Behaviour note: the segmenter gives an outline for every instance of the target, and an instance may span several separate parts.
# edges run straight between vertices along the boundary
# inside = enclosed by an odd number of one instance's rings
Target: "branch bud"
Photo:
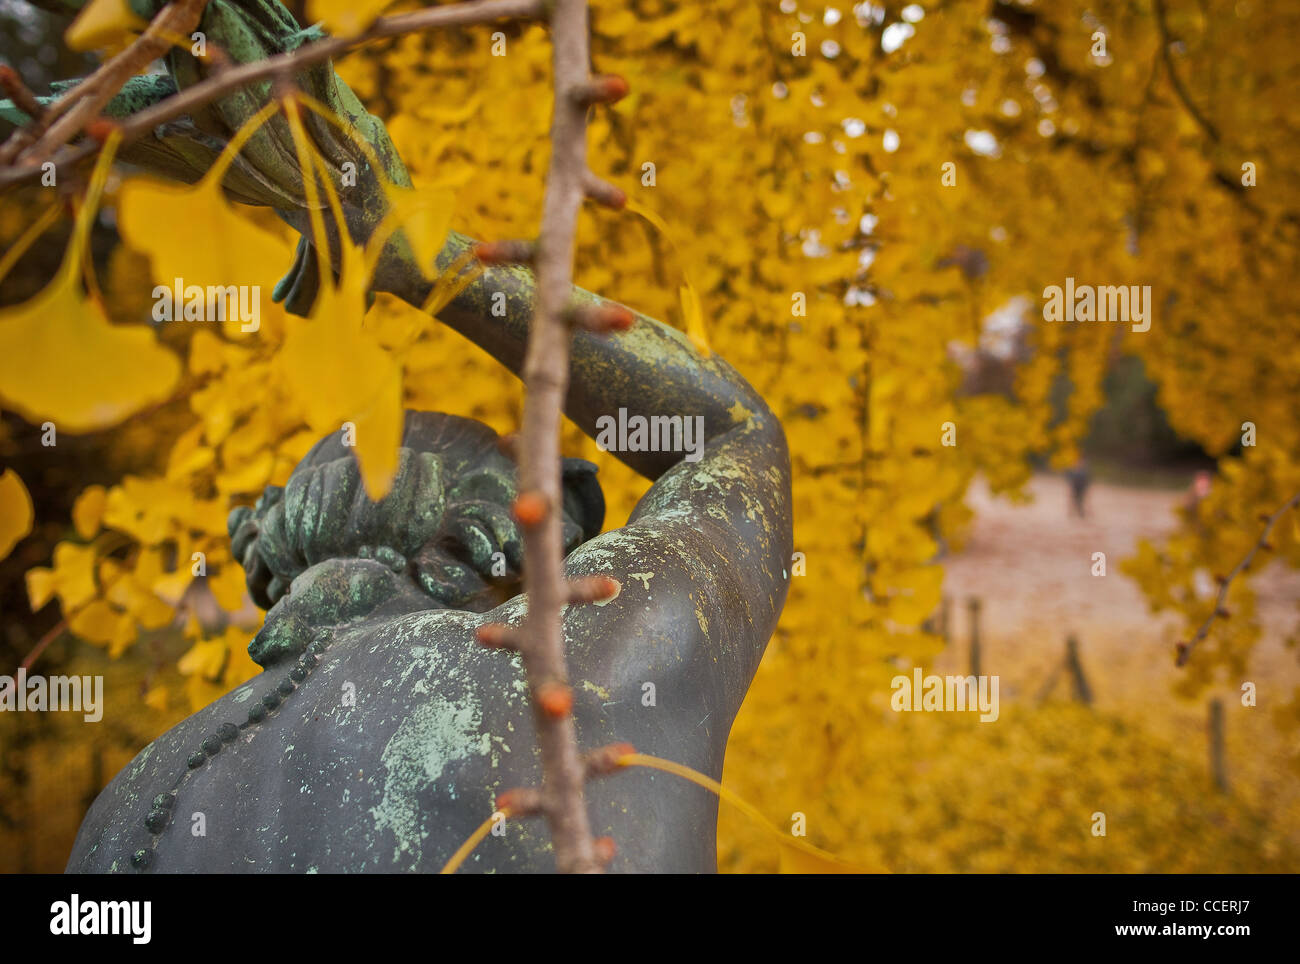
[[[34,121],[40,121],[46,112],[44,108],[32,92],[22,80],[19,74],[9,65],[0,64],[0,90],[4,91],[18,108]]]
[[[582,107],[589,107],[596,104],[607,104],[617,102],[629,93],[629,84],[623,77],[616,75],[599,75],[590,78],[587,82],[573,87],[571,95],[574,101]]]
[[[536,694],[539,708],[546,717],[553,720],[563,719],[571,713],[573,702],[573,696],[571,688],[562,683],[554,682],[544,682],[537,687]]]
[[[587,197],[598,203],[615,210],[622,210],[627,204],[627,195],[619,188],[588,171],[584,175],[583,189]]]
[[[529,491],[520,494],[515,500],[512,507],[512,514],[516,521],[528,528],[539,526],[547,517],[550,510],[549,503],[545,495],[537,491]]]
[[[617,847],[612,837],[606,836],[596,838],[592,841],[595,859],[602,865],[608,865],[617,854]]]
[[[614,598],[621,591],[621,584],[615,579],[607,574],[578,578],[567,583],[567,600],[569,604],[576,605],[598,602]]]
[[[626,331],[634,324],[635,317],[631,310],[621,305],[608,302],[594,305],[584,304],[572,308],[569,315],[571,323],[598,334],[606,334]]]
[[[587,779],[595,777],[608,775],[620,769],[620,758],[637,752],[632,744],[624,742],[609,744],[589,751],[584,757],[584,766]]]
[[[500,623],[489,623],[479,626],[475,631],[475,638],[477,642],[487,648],[511,651],[519,651],[520,635],[516,628]]]
[[[542,799],[540,791],[534,788],[526,787],[508,789],[498,795],[495,801],[496,809],[503,812],[512,817],[526,817],[536,815],[542,811]]]
[[[108,118],[98,117],[90,122],[86,127],[86,132],[89,136],[100,144],[104,144],[118,127],[117,123]]]
[[[475,245],[473,249],[474,256],[485,265],[533,264],[536,252],[536,242],[519,240],[508,240],[493,242],[482,242]]]

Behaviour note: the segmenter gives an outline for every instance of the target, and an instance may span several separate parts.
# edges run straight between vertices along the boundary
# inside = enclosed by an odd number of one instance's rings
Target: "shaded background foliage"
[[[1224,695],[1231,726],[1249,726],[1264,766],[1286,771],[1281,792],[1245,783],[1222,796],[1156,701],[1103,710],[1017,699],[994,725],[942,714],[902,716],[889,711],[890,678],[950,658],[934,618],[943,601],[944,553],[960,552],[971,518],[963,499],[974,478],[1015,499],[1037,468],[1064,469],[1084,450],[1115,476],[1139,467],[1216,468],[1215,488],[1162,544],[1143,543],[1124,571],[1170,617],[1132,645],[1171,650],[1212,608],[1200,584],[1245,554],[1267,513],[1300,488],[1300,427],[1297,423],[1296,128],[1290,117],[1300,13],[1257,2],[868,3],[605,1],[594,4],[593,48],[600,69],[629,77],[633,94],[591,124],[592,167],[665,221],[666,233],[630,214],[582,213],[577,283],[684,328],[697,298],[710,343],[763,393],[785,424],[793,456],[797,568],[784,617],[734,731],[724,780],[778,821],[803,812],[813,843],[885,870],[1295,870],[1300,817],[1296,783],[1297,679],[1249,676],[1260,629],[1248,580],[1233,584],[1231,611],[1185,670],[1151,679],[1150,687],[1191,700]],[[314,436],[291,409],[276,414],[253,387],[270,381],[277,333],[271,324],[260,340],[219,338],[195,325],[159,325],[157,337],[189,363],[173,399],[113,429],[39,446],[39,428],[5,411],[0,452],[33,492],[37,527],[0,566],[4,664],[15,665],[64,615],[53,602],[30,613],[26,572],[51,564],[57,543],[89,547],[131,572],[152,551],[166,620],[132,596],[98,644],[117,659],[105,666],[113,725],[97,730],[52,719],[1,719],[0,856],[7,867],[58,869],[87,794],[149,737],[253,673],[243,648],[256,627],[213,519],[283,479]],[[489,29],[416,35],[375,44],[335,65],[388,130],[417,183],[455,190],[453,228],[479,238],[526,237],[536,229],[547,155],[549,46],[542,28],[509,26],[501,58]],[[366,326],[402,363],[404,404],[480,418],[502,432],[517,426],[521,396],[516,381],[476,348],[381,295]],[[1069,277],[1091,284],[1151,284],[1153,327],[1042,323],[1041,291]],[[114,321],[148,324],[149,262],[116,238],[112,186],[92,249]],[[565,451],[600,463],[611,525],[619,525],[648,485],[569,426]],[[0,304],[25,301],[54,273],[67,237],[52,229],[0,285]],[[724,807],[718,849],[723,870],[775,870],[776,853]],[[66,634],[40,658],[42,672],[90,671],[104,656]],[[5,197],[0,232],[7,247],[47,198],[35,192]],[[208,551],[211,575],[176,594],[190,548]],[[1285,519],[1271,553],[1289,567],[1300,561],[1298,529]],[[39,24],[48,44],[59,30],[12,0],[0,16]],[[3,54],[21,67],[41,48],[20,38]],[[65,59],[50,63],[37,82],[85,69]],[[1245,679],[1259,684],[1260,707],[1239,707]],[[1108,813],[1109,837],[1090,835],[1093,812]],[[1258,426],[1258,445],[1239,446],[1245,420]],[[958,445],[939,445],[943,423],[956,425]],[[1242,164],[1255,164],[1257,186],[1242,185]],[[145,527],[137,510],[149,504],[160,517]]]

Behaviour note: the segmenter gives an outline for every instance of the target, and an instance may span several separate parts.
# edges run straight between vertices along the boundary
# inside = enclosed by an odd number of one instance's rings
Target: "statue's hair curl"
[[[311,567],[331,559],[375,559],[395,572],[407,573],[429,597],[452,609],[469,606],[493,584],[517,579],[522,565],[522,534],[508,511],[515,494],[514,465],[500,451],[496,432],[477,421],[438,413],[408,412],[393,487],[379,503],[367,497],[356,458],[339,432],[320,440],[295,468],[286,486],[268,486],[254,507],[237,507],[227,520],[234,555],[244,566],[249,593],[259,606],[269,609],[288,592],[293,579]],[[599,532],[604,517],[604,500],[591,462],[565,459],[564,537],[567,551]]]

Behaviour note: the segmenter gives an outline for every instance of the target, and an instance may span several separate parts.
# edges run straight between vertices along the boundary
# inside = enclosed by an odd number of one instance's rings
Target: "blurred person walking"
[[[1075,464],[1065,474],[1070,487],[1071,503],[1075,517],[1082,519],[1086,517],[1086,495],[1091,480],[1090,469],[1086,457],[1081,456]]]

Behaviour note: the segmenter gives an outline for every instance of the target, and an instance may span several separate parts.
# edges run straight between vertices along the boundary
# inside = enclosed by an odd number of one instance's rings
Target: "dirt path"
[[[1171,619],[1150,614],[1140,590],[1118,568],[1142,537],[1155,538],[1175,528],[1174,507],[1183,493],[1094,483],[1089,491],[1088,518],[1080,520],[1068,514],[1068,487],[1061,476],[1039,475],[1027,487],[1035,501],[1023,506],[992,496],[980,481],[968,496],[976,518],[966,547],[948,561],[945,586],[952,603],[953,642],[939,666],[946,671],[965,666],[969,620],[966,601],[972,595],[982,599],[983,672],[1000,674],[1004,699],[1033,700],[1062,657],[1067,633],[1078,636],[1082,660],[1099,708],[1128,716],[1204,758],[1207,697],[1190,703],[1171,695],[1179,671],[1173,666],[1172,651],[1179,632]],[[1300,778],[1280,760],[1284,753],[1300,751],[1294,732],[1280,732],[1272,711],[1300,689],[1300,662],[1283,641],[1296,625],[1300,575],[1272,565],[1255,582],[1264,633],[1253,653],[1247,678],[1257,683],[1258,707],[1241,707],[1239,683],[1214,691],[1224,699],[1227,720],[1229,777],[1236,786],[1268,796],[1282,794],[1294,807],[1300,799]],[[1092,553],[1106,553],[1107,576],[1092,576]],[[1069,695],[1064,677],[1054,692],[1059,698]]]

